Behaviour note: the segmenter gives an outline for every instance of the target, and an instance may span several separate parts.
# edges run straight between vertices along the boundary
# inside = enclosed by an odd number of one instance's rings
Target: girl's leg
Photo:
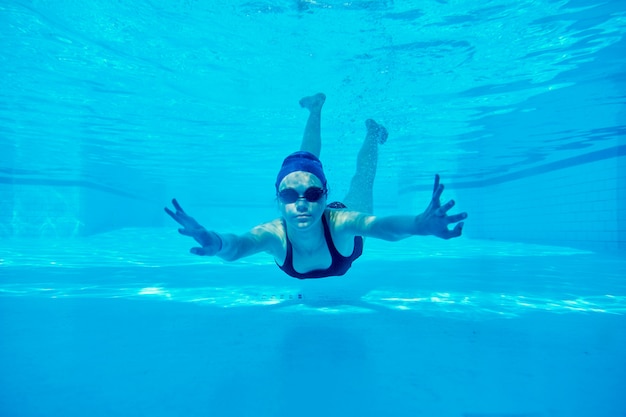
[[[348,208],[348,209],[372,214],[373,208],[373,186],[376,173],[378,154],[378,145],[383,143],[387,140],[388,134],[388,130],[371,119],[365,121],[367,131],[366,136],[357,158],[357,170],[351,182],[350,188],[343,202]]]
[[[319,158],[321,151],[321,110],[326,98],[326,97],[322,92],[315,95],[306,97],[305,97],[300,100],[301,107],[308,109],[310,113],[305,128],[300,149],[302,151],[307,151],[313,154]]]

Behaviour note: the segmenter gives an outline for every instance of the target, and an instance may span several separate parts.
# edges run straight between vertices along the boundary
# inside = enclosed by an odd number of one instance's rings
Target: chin
[[[305,230],[311,227],[316,223],[316,219],[313,217],[308,217],[304,219],[298,219],[296,218],[292,219],[291,223],[294,228]]]

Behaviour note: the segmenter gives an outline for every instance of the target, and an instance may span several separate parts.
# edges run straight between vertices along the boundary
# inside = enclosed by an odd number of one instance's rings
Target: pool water
[[[622,1],[578,0],[271,0],[143,0],[133,1],[11,0],[0,5],[0,417],[206,417],[367,416],[424,417],[626,417],[626,60],[626,10]],[[207,229],[237,234],[278,216],[273,180],[284,157],[298,149],[307,116],[298,99],[321,91],[327,95],[322,116],[322,158],[332,201],[340,201],[348,190],[369,117],[389,129],[389,140],[378,148],[378,167],[373,191],[375,215],[418,215],[428,206],[436,173],[446,187],[442,201],[456,200],[455,212],[469,212],[462,237],[446,241],[430,237],[414,237],[394,243],[366,239],[364,253],[344,277],[302,281],[288,277],[264,254],[229,263],[188,253],[192,242],[162,210],[174,198]]]
[[[1,415],[40,416],[222,415],[227,416],[345,415],[452,416],[619,416],[624,414],[623,386],[626,379],[626,305],[625,260],[570,248],[468,240],[443,243],[437,240],[399,242],[394,247],[366,241],[367,252],[345,277],[301,281],[287,277],[263,257],[250,258],[247,264],[227,264],[176,252],[180,239],[168,239],[167,229],[135,230],[54,246],[40,242],[13,242],[13,252],[2,253],[4,279],[0,289]],[[162,254],[139,248],[146,239],[163,248]]]

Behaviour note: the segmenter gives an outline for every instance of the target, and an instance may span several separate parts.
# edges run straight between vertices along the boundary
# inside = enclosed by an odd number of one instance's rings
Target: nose
[[[303,198],[297,198],[299,199],[295,202],[297,211],[300,212],[304,212],[308,211],[308,202]]]

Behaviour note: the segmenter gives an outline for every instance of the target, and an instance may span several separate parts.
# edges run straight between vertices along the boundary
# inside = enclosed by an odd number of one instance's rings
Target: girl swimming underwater
[[[424,212],[418,215],[401,215],[378,217],[373,215],[373,187],[378,155],[378,146],[386,141],[388,134],[386,129],[371,119],[366,120],[367,133],[357,159],[357,169],[348,192],[342,202],[327,203],[327,182],[319,156],[321,149],[321,110],[326,98],[322,93],[300,99],[301,106],[310,110],[300,150],[286,157],[277,176],[275,184],[279,209],[282,216],[272,221],[261,224],[240,235],[219,233],[207,230],[184,211],[176,199],[172,201],[175,211],[165,208],[166,212],[183,227],[178,230],[182,234],[193,238],[202,246],[191,248],[193,254],[205,256],[217,256],[230,262],[260,252],[266,252],[272,256],[280,269],[291,276],[299,279],[318,278],[344,275],[363,251],[363,237],[370,237],[394,242],[415,235],[431,235],[446,239],[461,236],[466,213],[451,215],[446,214],[456,203],[452,200],[441,206],[440,198],[444,188],[436,174],[431,202]]]

